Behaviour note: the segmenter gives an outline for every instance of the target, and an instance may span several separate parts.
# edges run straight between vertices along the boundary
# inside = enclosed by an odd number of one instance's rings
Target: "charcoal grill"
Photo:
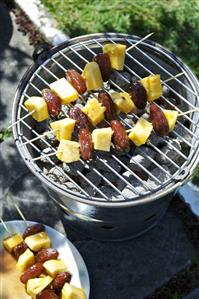
[[[41,90],[57,79],[65,76],[66,69],[73,68],[81,72],[87,62],[91,61],[94,54],[101,52],[103,45],[108,42],[126,44],[127,48],[138,42],[141,38],[131,35],[110,33],[108,34],[95,34],[78,37],[70,40],[53,49],[43,49],[39,55],[34,55],[35,62],[26,73],[20,83],[14,100],[12,116],[13,123],[20,119],[13,127],[14,138],[20,154],[29,168],[41,181],[51,197],[64,213],[65,221],[75,229],[95,239],[108,240],[121,240],[139,235],[155,225],[164,214],[171,200],[177,189],[189,180],[199,160],[199,132],[199,113],[195,111],[182,117],[177,120],[178,131],[174,127],[173,135],[185,145],[185,149],[179,149],[172,144],[169,136],[164,138],[164,143],[172,148],[179,157],[178,163],[162,151],[160,146],[150,140],[147,145],[156,153],[169,163],[169,168],[162,165],[155,159],[149,156],[143,150],[143,146],[137,149],[138,154],[151,163],[151,167],[158,169],[159,176],[138,161],[133,163],[154,183],[150,184],[129,166],[128,159],[134,160],[134,154],[127,153],[125,158],[112,151],[109,156],[124,172],[120,174],[108,161],[103,159],[103,154],[97,155],[96,160],[101,163],[103,169],[111,173],[124,183],[131,194],[126,196],[116,185],[103,175],[103,171],[92,163],[80,161],[88,171],[92,171],[93,175],[99,176],[106,187],[97,186],[83,171],[77,170],[78,178],[85,182],[85,188],[73,177],[55,164],[52,157],[45,157],[48,161],[67,181],[72,183],[74,188],[70,188],[64,183],[57,182],[49,178],[43,170],[42,162],[33,159],[41,155],[46,156],[34,142],[24,144],[28,141],[39,135],[35,129],[35,122],[31,116],[22,119],[28,112],[23,104],[26,99],[34,95],[41,95]],[[181,105],[175,105],[169,97],[162,96],[166,103],[180,112],[184,110],[190,110],[199,107],[199,85],[196,78],[188,67],[174,54],[151,41],[146,40],[126,52],[125,71],[139,79],[152,74],[161,74],[162,84],[168,88]],[[132,123],[128,122],[125,117],[120,115],[119,120],[125,125],[126,129],[132,128]],[[124,91],[112,77],[109,83],[118,90]],[[121,79],[128,82],[128,78],[124,77],[123,73],[116,72]],[[57,151],[42,137],[42,141],[55,152]],[[138,116],[133,114],[127,116],[135,122]],[[93,196],[87,191],[91,189],[95,191]],[[122,175],[125,171],[129,173],[129,177]]]

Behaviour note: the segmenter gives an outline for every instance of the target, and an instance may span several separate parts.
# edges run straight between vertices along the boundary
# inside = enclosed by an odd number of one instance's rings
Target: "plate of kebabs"
[[[86,266],[80,254],[73,244],[63,235],[51,227],[38,223],[28,221],[28,227],[24,221],[9,221],[4,223],[8,231],[6,231],[4,226],[0,223],[0,268],[2,284],[1,295],[1,299],[25,299],[29,298],[38,299],[89,299],[90,285],[88,273]]]

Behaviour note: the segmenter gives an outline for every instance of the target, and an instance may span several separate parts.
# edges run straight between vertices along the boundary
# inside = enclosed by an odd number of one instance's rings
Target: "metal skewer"
[[[11,233],[8,228],[7,226],[1,217],[0,216],[0,220],[4,228],[8,234],[12,234]]]
[[[13,127],[14,125],[18,123],[22,120],[23,120],[35,112],[35,110],[34,110],[32,111],[31,111],[27,114],[13,123],[9,126],[8,127],[7,129],[9,129]]]
[[[16,203],[14,203],[14,205],[17,211],[25,223],[27,227],[28,225],[28,223],[24,216],[22,212]]]
[[[170,81],[183,75],[184,75],[184,72],[180,72],[182,73],[179,73],[163,81],[165,83],[169,82]]]
[[[27,144],[31,143],[39,139],[40,139],[45,136],[48,135],[53,132],[53,133],[57,131],[59,131],[58,127],[57,129],[53,129],[38,136],[32,139],[27,141],[22,144],[18,145],[21,146],[23,146]]]
[[[146,39],[150,37],[150,36],[154,34],[154,32],[152,32],[150,33],[134,44],[126,49],[126,53],[127,52],[130,50],[135,47]]]
[[[183,112],[178,114],[178,117],[181,116],[194,112],[197,112],[195,111],[199,112],[199,107],[197,108]]]

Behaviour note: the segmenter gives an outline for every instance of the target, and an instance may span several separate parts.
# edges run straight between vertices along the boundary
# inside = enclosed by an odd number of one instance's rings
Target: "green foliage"
[[[10,137],[11,137],[12,133],[11,130],[6,129],[1,131],[0,132],[0,143]]]
[[[81,0],[41,0],[56,19],[60,28],[71,37],[89,33],[104,32],[119,32],[133,34],[143,36],[151,32],[155,32],[153,39],[178,54],[195,72],[199,76],[198,52],[199,48],[199,2],[196,0],[134,0]]]

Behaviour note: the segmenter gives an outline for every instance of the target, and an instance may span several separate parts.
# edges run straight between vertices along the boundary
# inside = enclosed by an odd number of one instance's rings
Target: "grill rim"
[[[60,184],[49,180],[43,173],[41,170],[37,170],[34,165],[34,169],[31,164],[34,163],[27,159],[23,153],[29,152],[25,146],[19,147],[20,142],[18,136],[17,128],[19,123],[13,126],[13,133],[15,142],[19,152],[23,160],[31,171],[45,184],[50,188],[62,195],[67,196],[82,203],[88,203],[93,206],[114,207],[120,207],[129,206],[147,203],[155,200],[168,194],[181,186],[188,181],[193,172],[197,165],[199,160],[199,146],[194,154],[194,158],[185,169],[185,174],[180,177],[162,188],[162,190],[158,190],[145,195],[140,199],[135,199],[120,201],[104,201],[104,199],[100,200],[100,198],[96,200],[91,196],[89,196],[89,199],[81,198],[81,192],[78,196],[74,195],[72,191],[63,189]],[[60,45],[49,50],[46,58],[43,62],[49,59],[53,55],[59,51],[77,43],[90,39],[109,38],[121,38],[138,40],[142,39],[138,36],[134,35],[123,34],[117,33],[97,33],[80,36],[73,38],[65,42]],[[190,79],[192,84],[199,94],[199,83],[196,77],[190,69],[190,68],[183,63],[182,60],[169,50],[163,47],[157,43],[147,39],[148,40],[142,43],[154,47],[161,53],[168,55],[172,62],[183,69]],[[28,82],[31,77],[40,66],[40,63],[35,62],[31,65],[23,76],[19,83],[15,96],[13,104],[12,115],[12,122],[16,121],[18,109],[18,103],[25,88]],[[199,98],[198,94],[197,96],[198,100]]]

